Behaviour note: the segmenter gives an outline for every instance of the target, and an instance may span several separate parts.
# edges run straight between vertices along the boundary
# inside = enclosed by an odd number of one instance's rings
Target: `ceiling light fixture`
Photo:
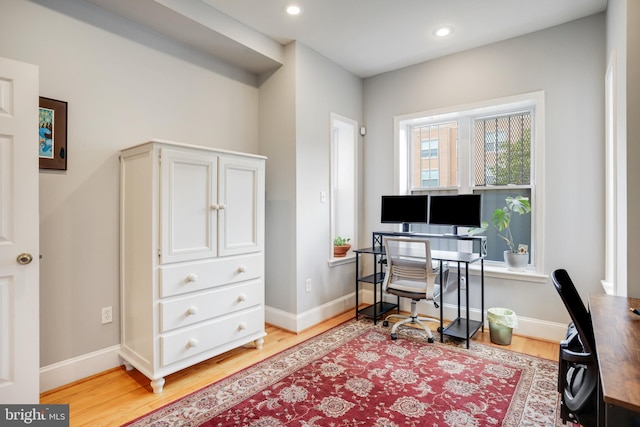
[[[294,15],[292,16],[299,15],[302,11],[301,7],[296,5],[290,5],[286,7],[286,12],[290,15]]]
[[[449,35],[453,32],[452,28],[447,26],[443,26],[436,29],[433,34],[437,37],[441,38],[445,37]]]

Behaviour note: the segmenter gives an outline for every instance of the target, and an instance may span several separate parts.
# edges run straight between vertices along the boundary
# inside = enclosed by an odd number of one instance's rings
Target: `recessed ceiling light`
[[[452,27],[444,26],[436,29],[433,34],[437,37],[443,38],[451,34],[453,31]]]
[[[286,12],[290,15],[299,15],[302,11],[301,7],[297,5],[290,5],[286,7]]]

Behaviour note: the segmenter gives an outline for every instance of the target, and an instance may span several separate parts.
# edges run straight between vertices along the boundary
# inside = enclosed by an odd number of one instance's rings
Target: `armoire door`
[[[218,217],[219,241],[219,255],[223,256],[261,251],[263,247],[262,234],[263,221],[259,220],[264,217],[264,174],[260,172],[264,167],[264,161],[257,159],[243,159],[221,156],[219,162],[218,187],[219,191],[218,200],[219,204]]]
[[[217,168],[217,156],[199,152],[182,151],[161,149],[161,158],[160,201],[161,205],[160,216],[160,245],[161,249],[160,262],[164,264],[169,263],[209,258],[217,256],[217,190],[216,186]]]

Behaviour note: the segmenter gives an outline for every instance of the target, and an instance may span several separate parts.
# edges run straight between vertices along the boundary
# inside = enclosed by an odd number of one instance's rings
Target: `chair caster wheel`
[[[392,335],[391,333],[391,339],[395,341],[396,339],[397,341],[397,334],[393,333]]]
[[[438,327],[437,330],[440,334],[441,333],[443,329],[442,327]]]
[[[434,343],[434,339],[433,337],[429,337],[428,339],[428,343]]]
[[[383,327],[387,327],[389,326],[389,322],[386,320],[384,320],[383,323]]]

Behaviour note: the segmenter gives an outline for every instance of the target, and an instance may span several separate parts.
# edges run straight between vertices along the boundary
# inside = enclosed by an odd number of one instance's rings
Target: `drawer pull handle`
[[[198,275],[196,274],[192,273],[188,275],[186,279],[188,283],[189,282],[196,282],[198,279]]]
[[[240,294],[238,298],[238,302],[243,302],[247,300],[247,295],[245,294]]]
[[[240,265],[237,270],[238,272],[243,273],[247,271],[247,267],[244,265]]]
[[[188,342],[189,347],[197,347],[199,343],[199,341],[197,339],[193,338]]]
[[[247,324],[245,322],[241,322],[238,327],[238,330],[243,331],[241,330],[246,330],[247,328]]]
[[[192,306],[188,308],[187,313],[190,315],[196,315],[198,311],[198,308],[194,306]]]

